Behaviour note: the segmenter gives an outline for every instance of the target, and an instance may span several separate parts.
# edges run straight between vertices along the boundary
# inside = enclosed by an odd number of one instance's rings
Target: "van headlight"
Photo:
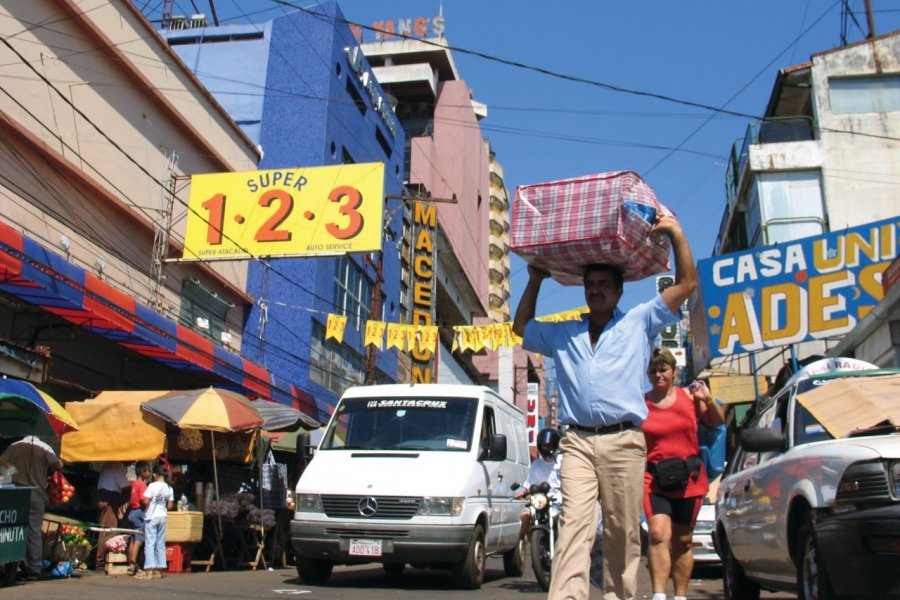
[[[416,515],[421,516],[460,516],[463,512],[465,501],[465,497],[422,497]]]
[[[296,505],[295,512],[319,513],[323,513],[324,509],[321,494],[298,493],[295,498]]]

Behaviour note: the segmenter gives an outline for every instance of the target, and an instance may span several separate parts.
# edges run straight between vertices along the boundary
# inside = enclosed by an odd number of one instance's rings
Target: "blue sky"
[[[696,259],[708,258],[712,251],[725,202],[724,185],[725,161],[734,142],[743,137],[752,115],[763,114],[779,69],[807,62],[812,54],[841,46],[842,29],[850,43],[863,39],[867,30],[863,0],[738,0],[727,1],[656,0],[565,2],[522,0],[344,0],[337,2],[348,19],[368,26],[379,21],[436,16],[442,9],[445,20],[445,36],[451,46],[545,70],[548,74],[461,52],[453,53],[460,75],[489,111],[481,126],[504,168],[511,197],[516,186],[614,170],[635,170],[652,186],[661,202],[676,212],[686,231]],[[215,0],[216,11],[222,22],[265,21],[291,9],[273,0]],[[562,287],[546,282],[538,303],[539,315],[583,305],[583,295],[579,287]],[[900,29],[900,0],[873,0],[876,35]],[[628,308],[654,294],[653,280],[627,284],[621,307]],[[527,277],[524,263],[516,257],[512,262],[513,311]],[[678,101],[722,108],[747,117],[724,114],[687,105]],[[190,1],[176,0],[176,12],[191,13]],[[845,5],[851,8],[858,23],[841,11]],[[313,7],[316,2],[296,0],[298,6]],[[208,2],[194,0],[201,12]],[[616,91],[607,86],[654,95]],[[592,83],[567,80],[570,75]]]

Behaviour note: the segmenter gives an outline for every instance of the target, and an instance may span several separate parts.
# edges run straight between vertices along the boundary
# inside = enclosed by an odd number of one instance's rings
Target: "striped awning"
[[[264,398],[294,407],[318,421],[327,421],[327,411],[321,414],[312,395],[261,366],[216,344],[211,340],[136,301],[134,297],[104,281],[0,221],[0,290],[40,307],[72,323],[115,342],[128,349],[182,371],[217,375],[227,386],[252,398]]]

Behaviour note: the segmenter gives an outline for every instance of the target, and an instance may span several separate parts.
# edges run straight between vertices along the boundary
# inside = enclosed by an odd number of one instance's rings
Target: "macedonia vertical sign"
[[[897,255],[900,230],[900,216],[889,219],[782,244],[709,258],[698,262],[701,281],[702,306],[711,357],[754,351],[812,340],[841,336],[852,330],[884,296],[881,280],[882,274]]]
[[[188,260],[244,259],[256,256],[316,256],[380,250],[383,224],[384,168],[383,162],[321,167],[280,169],[250,172],[192,175],[183,259]]]

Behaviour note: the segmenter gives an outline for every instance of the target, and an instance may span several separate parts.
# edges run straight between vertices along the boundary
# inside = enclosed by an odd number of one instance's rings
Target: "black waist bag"
[[[677,491],[685,488],[691,477],[699,473],[702,460],[699,456],[693,456],[687,459],[675,458],[666,459],[653,463],[648,463],[647,469],[653,476],[658,486],[665,491]]]

